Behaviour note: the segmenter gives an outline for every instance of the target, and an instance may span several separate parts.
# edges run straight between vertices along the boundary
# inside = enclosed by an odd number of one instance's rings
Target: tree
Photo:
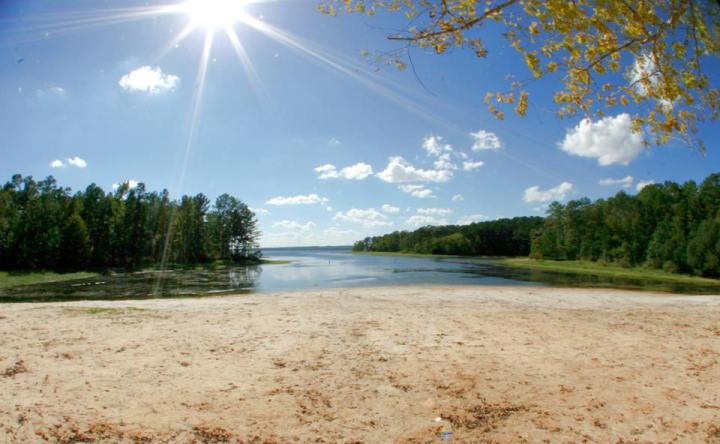
[[[447,226],[430,226],[422,227],[412,232],[398,231],[381,236],[369,237],[355,243],[353,247],[354,251],[404,252],[430,254],[509,256],[527,255],[530,251],[531,235],[534,230],[540,227],[543,222],[541,217],[519,217],[511,219],[501,219],[494,221],[480,222],[462,226],[451,225]]]
[[[688,244],[688,263],[695,273],[708,276],[720,276],[720,220],[716,218],[704,221],[700,224],[695,234]]]
[[[87,187],[82,197],[83,202],[81,215],[88,227],[88,231],[91,247],[91,261],[94,266],[106,266],[112,263],[111,239],[112,235],[112,197],[106,196],[103,190],[93,183]]]
[[[147,195],[144,184],[140,183],[134,188],[129,190],[125,198],[124,205],[124,216],[122,226],[123,227],[121,241],[123,245],[122,249],[125,260],[125,265],[132,267],[140,266],[147,253],[146,248],[149,236],[146,228],[148,208],[147,199]]]
[[[402,13],[410,21],[406,30],[388,36],[392,40],[404,42],[403,46],[387,54],[399,69],[406,66],[403,55],[412,47],[428,48],[440,55],[454,47],[469,47],[480,59],[490,55],[484,44],[485,37],[500,27],[502,34],[519,54],[529,69],[529,79],[514,75],[506,91],[487,92],[484,103],[497,118],[504,118],[506,108],[512,107],[518,115],[526,115],[529,101],[528,84],[544,78],[561,81],[553,99],[560,117],[577,115],[599,116],[625,109],[633,102],[636,106],[633,121],[635,131],[649,130],[648,143],[665,144],[673,134],[704,151],[704,144],[695,138],[697,121],[717,120],[720,110],[720,89],[712,85],[706,71],[708,62],[720,56],[720,1],[699,0],[371,0],[326,0],[319,6],[322,12],[333,15],[341,11],[374,14],[383,11]]]
[[[7,267],[8,264],[12,262],[11,246],[12,244],[12,229],[13,221],[17,213],[13,205],[11,191],[3,189],[4,190],[0,190],[0,267]]]
[[[56,269],[61,270],[115,266],[133,268],[146,264],[164,265],[168,262],[197,263],[213,258],[229,259],[235,258],[258,259],[260,254],[256,250],[259,233],[254,215],[246,205],[235,197],[222,195],[216,208],[209,209],[209,200],[205,195],[182,196],[179,203],[170,199],[168,191],[148,193],[142,183],[133,188],[127,183],[121,184],[114,193],[106,193],[94,183],[71,197],[69,189],[58,187],[52,176],[36,183],[33,178],[16,175],[0,189],[0,269]],[[218,232],[223,246],[221,255],[212,234]]]
[[[79,270],[84,268],[88,265],[91,254],[91,243],[87,227],[81,216],[75,212],[68,219],[62,231],[62,238],[59,249],[62,260],[59,264],[59,268],[74,270]]]

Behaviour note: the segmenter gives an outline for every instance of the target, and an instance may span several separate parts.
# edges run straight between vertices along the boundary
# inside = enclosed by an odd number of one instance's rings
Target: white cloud
[[[303,224],[292,221],[282,221],[278,227],[279,231],[270,230],[262,236],[261,243],[263,247],[311,246],[326,245],[350,245],[354,241],[371,234],[369,233],[346,229],[336,226],[332,226],[321,231],[317,231],[317,226],[312,222]]]
[[[451,155],[446,153],[441,155],[436,159],[434,163],[434,167],[439,170],[456,170],[458,166],[451,161]]]
[[[386,182],[393,183],[422,182],[447,182],[453,177],[453,173],[449,169],[427,170],[420,169],[413,166],[400,156],[390,157],[387,167],[383,171],[377,174],[377,177]]]
[[[65,162],[59,159],[56,159],[51,162],[50,165],[51,168],[64,168],[67,166],[74,166],[78,168],[83,168],[87,167],[87,162],[83,159],[77,156],[65,159]]]
[[[328,145],[333,146],[337,146],[341,145],[341,141],[338,139],[334,137],[333,137],[328,140]]]
[[[266,209],[262,208],[249,208],[251,211],[257,215],[269,215],[270,213],[270,211]]]
[[[485,162],[481,161],[464,161],[463,164],[463,168],[465,171],[469,171],[477,169],[483,166]]]
[[[308,222],[304,224],[291,220],[282,220],[272,224],[273,228],[279,228],[291,231],[297,233],[306,233],[311,231],[316,225],[314,222]]]
[[[338,171],[334,165],[330,164],[326,164],[318,166],[314,170],[320,174],[317,178],[322,179],[341,178],[351,180],[362,180],[373,174],[372,167],[368,164],[361,162],[344,168]]]
[[[647,181],[642,181],[638,182],[636,186],[636,190],[639,192],[640,191],[647,186],[655,184],[655,181],[653,180],[649,180]]]
[[[335,166],[331,164],[324,164],[314,168],[314,172],[320,173],[319,179],[336,178],[337,176],[337,171]]]
[[[372,167],[368,164],[362,162],[346,167],[340,170],[340,175],[344,178],[350,180],[362,180],[373,174]]]
[[[262,246],[285,246],[308,245],[319,245],[327,240],[316,235],[313,230],[317,225],[313,222],[302,223],[292,220],[282,220],[272,224],[272,230],[262,236]],[[274,229],[281,230],[276,232]]]
[[[434,197],[432,190],[426,188],[422,185],[400,185],[398,188],[405,193],[409,194],[413,197],[420,198],[430,198]]]
[[[398,213],[400,210],[400,208],[392,206],[388,204],[383,204],[381,208],[382,211],[388,213]]]
[[[422,146],[428,156],[435,156],[434,167],[437,170],[447,170],[449,171],[457,169],[457,165],[454,164],[451,159],[453,154],[455,154],[451,145],[444,142],[442,137],[433,135],[429,136],[426,136],[423,140]]]
[[[609,178],[603,179],[599,181],[599,185],[604,186],[620,185],[624,188],[630,188],[634,180],[633,176],[628,175],[626,177],[618,179]]]
[[[539,186],[535,186],[525,189],[523,200],[528,203],[535,202],[547,202],[565,199],[567,193],[571,191],[574,186],[568,182],[564,182],[553,188],[543,191],[539,189]]]
[[[451,199],[453,201],[463,201],[464,199],[463,195],[459,194],[455,194]]]
[[[132,179],[128,179],[119,183],[113,183],[111,187],[115,190],[117,190],[120,186],[122,184],[128,183],[128,189],[133,189],[137,187],[139,183],[138,181]]]
[[[624,113],[614,117],[605,117],[594,123],[589,119],[584,119],[574,128],[568,131],[563,142],[559,145],[562,150],[570,154],[582,157],[597,158],[599,165],[604,166],[615,164],[628,165],[633,159],[639,155],[643,148],[643,135],[632,131],[632,120],[629,114]]]
[[[494,133],[483,130],[478,131],[470,134],[474,141],[472,148],[474,151],[489,150],[497,150],[502,148],[502,143],[498,136]]]
[[[661,80],[659,71],[652,55],[647,53],[635,58],[635,62],[629,72],[629,76],[632,87],[639,96],[653,96],[657,97],[661,92],[657,87]],[[666,98],[660,98],[659,103],[665,108],[670,110],[673,106],[673,101]]]
[[[422,215],[413,215],[406,220],[407,225],[419,227],[419,226],[436,225],[447,225],[448,223],[446,219],[442,218],[436,218],[432,216]]]
[[[149,66],[143,66],[123,76],[118,83],[123,89],[130,91],[137,91],[146,92],[151,95],[155,95],[174,90],[177,86],[180,80],[178,76],[170,74],[163,73],[160,67],[152,68]]]
[[[284,205],[297,205],[320,204],[325,205],[329,200],[314,193],[312,194],[304,195],[286,196],[288,197],[281,196],[270,198],[266,203],[270,205],[275,205],[279,206]]]
[[[333,220],[337,220],[360,224],[366,227],[391,226],[392,222],[388,220],[388,217],[380,212],[373,208],[369,208],[365,210],[353,208],[345,212],[338,212],[333,218]]]
[[[453,151],[451,144],[444,143],[443,138],[439,136],[432,135],[430,136],[426,136],[423,141],[422,146],[428,155],[439,156],[445,153],[449,153]]]
[[[652,92],[660,81],[660,79],[656,64],[653,58],[650,54],[643,54],[636,58],[629,74],[633,89],[640,95],[645,96]],[[650,87],[650,91],[648,90],[648,86]]]
[[[488,219],[487,217],[481,214],[470,214],[472,215],[467,215],[460,218],[457,223],[459,225],[468,225],[475,222],[483,221]]]
[[[450,214],[454,211],[448,208],[418,208],[417,213],[425,215],[446,215]]]
[[[84,168],[87,166],[87,162],[83,159],[77,156],[75,156],[75,157],[67,159],[67,163],[70,165],[80,168]]]

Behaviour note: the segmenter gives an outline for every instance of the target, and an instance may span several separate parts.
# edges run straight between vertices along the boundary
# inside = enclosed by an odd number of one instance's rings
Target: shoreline
[[[695,296],[617,290],[534,287],[437,285],[326,289],[205,298],[3,304],[0,323],[0,433],[9,443],[84,437],[115,442],[176,441],[317,442],[438,442],[436,417],[446,418],[456,442],[578,441],[609,441],[624,440],[714,442],[720,435],[720,296]]]
[[[485,261],[506,267],[523,270],[540,271],[578,275],[590,275],[662,282],[694,285],[720,288],[720,279],[683,273],[673,273],[641,266],[624,267],[615,263],[604,263],[595,261],[579,260],[561,260],[535,259],[525,256],[450,255],[440,254],[400,252],[364,251],[352,251],[352,254],[375,256],[432,258],[445,259],[457,259],[469,261]]]

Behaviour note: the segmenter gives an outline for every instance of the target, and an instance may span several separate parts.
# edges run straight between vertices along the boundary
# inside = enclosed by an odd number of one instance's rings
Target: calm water
[[[445,258],[365,255],[352,254],[348,248],[300,248],[294,249],[265,249],[264,254],[267,259],[291,261],[286,264],[273,264],[245,267],[231,267],[214,269],[170,270],[163,272],[141,272],[110,275],[96,278],[0,289],[0,300],[9,301],[95,299],[114,299],[194,296],[246,292],[266,292],[339,287],[422,284],[503,285],[615,287],[633,289],[646,289],[699,294],[720,293],[720,288],[671,284],[642,280],[622,279],[561,273],[529,271],[504,267],[491,260],[472,258]]]

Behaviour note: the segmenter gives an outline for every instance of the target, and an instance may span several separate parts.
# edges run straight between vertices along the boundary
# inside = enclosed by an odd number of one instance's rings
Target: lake
[[[392,256],[353,254],[348,247],[264,249],[265,258],[290,263],[210,268],[180,269],[113,274],[92,278],[0,289],[0,300],[7,301],[93,300],[165,297],[190,297],[237,293],[270,292],[343,287],[398,285],[431,285],[435,284],[606,287],[652,290],[695,294],[720,293],[720,288],[706,287],[654,281],[528,270],[505,267],[490,259],[478,258],[414,256]]]

